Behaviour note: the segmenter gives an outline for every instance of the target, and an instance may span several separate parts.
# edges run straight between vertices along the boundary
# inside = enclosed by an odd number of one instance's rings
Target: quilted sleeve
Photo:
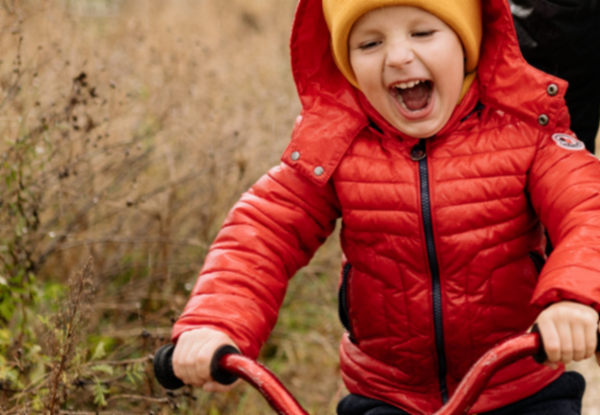
[[[268,337],[276,322],[278,312],[284,297],[288,281],[299,268],[307,264],[316,250],[334,230],[336,218],[340,215],[339,205],[332,183],[319,187],[287,165],[283,164],[272,169],[249,190],[232,209],[209,251],[202,270],[183,313],[173,328],[172,337],[175,341],[183,332],[202,326],[219,330],[230,336],[245,355],[255,358]]]
[[[560,300],[572,300],[591,306],[600,312],[600,161],[590,153],[583,149],[583,144],[568,134],[555,134],[551,136],[544,135],[540,140],[537,152],[529,174],[528,189],[533,206],[546,228],[555,247],[541,273],[532,301],[536,305],[543,307]]]

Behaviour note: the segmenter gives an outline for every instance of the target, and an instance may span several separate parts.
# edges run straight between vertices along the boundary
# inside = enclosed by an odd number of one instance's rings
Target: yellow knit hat
[[[358,84],[349,61],[348,40],[350,32],[355,22],[364,14],[375,9],[391,6],[410,6],[420,8],[436,16],[450,26],[458,35],[462,42],[466,55],[466,73],[474,72],[478,64],[482,34],[481,11],[481,0],[323,0],[323,10],[331,35],[334,60],[341,71],[350,82],[358,88]],[[470,76],[467,80],[469,85],[474,77]]]

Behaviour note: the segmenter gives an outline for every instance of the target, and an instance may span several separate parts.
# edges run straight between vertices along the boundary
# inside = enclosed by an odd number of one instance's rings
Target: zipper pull
[[[420,161],[426,158],[427,154],[426,153],[426,139],[420,139],[418,144],[415,145],[412,149],[410,153],[410,156],[413,161]]]

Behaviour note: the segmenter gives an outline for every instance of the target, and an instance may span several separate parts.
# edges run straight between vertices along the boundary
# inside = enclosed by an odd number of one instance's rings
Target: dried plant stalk
[[[45,406],[50,415],[59,414],[61,403],[65,400],[68,385],[66,373],[73,358],[79,337],[82,335],[83,325],[93,299],[93,283],[94,279],[93,266],[93,260],[91,256],[81,270],[71,277],[68,284],[69,288],[65,306],[53,319],[49,339],[49,347],[56,359],[53,363],[49,387],[50,391],[47,397]]]

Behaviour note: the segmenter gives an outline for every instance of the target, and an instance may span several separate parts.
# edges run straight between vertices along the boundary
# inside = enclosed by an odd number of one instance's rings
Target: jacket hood
[[[393,135],[410,143],[416,139],[402,135],[384,120],[370,105],[362,93],[349,83],[334,63],[330,45],[330,35],[322,10],[322,0],[300,0],[296,12],[290,43],[292,70],[303,110],[297,120],[292,136],[292,140],[281,160],[321,186],[327,183],[341,159],[357,134],[374,122],[386,135]],[[457,108],[441,133],[447,131],[472,110],[478,100],[484,105],[517,117],[527,123],[552,132],[558,128],[567,128],[570,121],[564,98],[568,83],[542,72],[527,64],[520,51],[509,6],[506,0],[482,0],[483,39],[480,60],[477,72],[478,82],[474,82],[469,92]],[[549,88],[553,83],[559,89]]]

